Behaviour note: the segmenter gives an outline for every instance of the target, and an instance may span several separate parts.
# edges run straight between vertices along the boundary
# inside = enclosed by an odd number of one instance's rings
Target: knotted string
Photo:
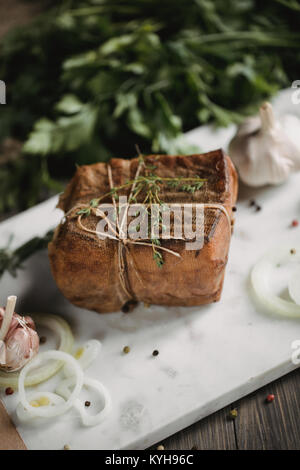
[[[96,235],[109,238],[118,242],[118,271],[120,283],[124,292],[128,298],[127,300],[130,300],[134,298],[133,293],[130,293],[127,287],[128,281],[128,277],[126,273],[126,265],[124,252],[130,254],[127,244],[148,246],[153,248],[153,244],[142,241],[133,240],[124,236],[123,228],[127,215],[129,206],[126,202],[125,209],[121,223],[119,223],[119,216],[116,217],[116,229],[104,213],[99,207],[94,208],[89,204],[78,204],[74,206],[65,214],[64,219],[68,217],[73,213],[75,209],[89,209],[92,214],[105,220],[111,232],[100,232],[97,230],[92,230],[82,224],[82,216],[85,215],[76,213],[72,217],[77,216],[77,222],[81,230]],[[202,207],[220,210],[225,214],[231,234],[231,219],[224,205],[217,203],[202,203]],[[116,214],[117,214],[117,204],[113,190],[114,186],[111,167],[108,163],[107,166],[108,180],[111,192],[113,206]],[[130,202],[134,191],[138,177],[145,162],[140,161],[138,165],[129,196],[129,200]],[[181,258],[181,255],[175,251],[159,245],[155,245],[155,249],[167,252],[177,257]],[[139,273],[131,256],[128,257],[135,273],[144,287],[144,283]]]

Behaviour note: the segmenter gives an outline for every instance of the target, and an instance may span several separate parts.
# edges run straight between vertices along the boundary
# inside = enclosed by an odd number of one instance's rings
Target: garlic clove
[[[260,132],[263,133],[274,133],[278,130],[280,126],[279,124],[275,119],[272,106],[269,102],[264,102],[261,106],[259,110],[261,124],[260,128]]]
[[[236,137],[240,137],[251,134],[255,134],[256,133],[260,130],[261,126],[261,121],[259,116],[255,116],[246,119],[239,125],[236,133]]]
[[[3,366],[6,362],[6,346],[4,342],[5,341],[0,340],[0,365],[3,364]]]
[[[3,340],[0,340],[0,368],[8,372],[11,372],[19,370],[37,354],[39,347],[39,338],[37,333],[35,330],[35,325],[33,321],[30,317],[23,317],[14,312],[10,320],[10,324],[5,326],[5,331],[8,330]],[[5,318],[6,312],[6,308],[0,308],[0,330],[2,326]]]
[[[283,131],[289,140],[289,154],[293,156],[294,168],[295,172],[300,170],[300,128],[299,124],[300,120],[297,116],[288,114],[283,116],[280,120],[282,127]]]
[[[36,330],[36,327],[34,322],[32,318],[28,316],[24,316],[26,317],[22,317],[28,327],[34,330]]]
[[[252,186],[262,186],[268,184],[280,184],[287,180],[293,168],[293,161],[286,155],[285,144],[278,140],[276,136],[275,137],[277,144],[278,145],[274,146],[274,136],[260,133],[260,135],[248,142],[248,153],[252,156],[250,172],[247,167],[247,174],[243,173],[245,182],[247,182]]]
[[[300,120],[294,116],[285,116],[281,119],[276,119],[274,115],[272,107],[270,103],[263,103],[258,116],[247,119],[239,128],[235,136],[232,140],[229,146],[229,153],[239,172],[240,177],[242,181],[250,186],[262,186],[268,184],[280,184],[287,180],[291,172],[300,170]]]
[[[38,351],[39,347],[39,340],[38,336],[36,332],[30,328],[25,327],[21,327],[16,329],[6,340],[6,367],[11,371],[16,371],[20,369],[36,355]]]
[[[3,308],[1,312],[2,316],[2,320],[0,330],[0,340],[4,340],[6,336],[12,321],[13,316],[17,298],[16,296],[9,296],[7,299],[7,303],[4,312]]]

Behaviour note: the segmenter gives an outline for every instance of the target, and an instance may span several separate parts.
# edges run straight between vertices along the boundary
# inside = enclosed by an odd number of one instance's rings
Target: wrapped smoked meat
[[[150,304],[174,306],[192,306],[210,303],[220,299],[230,243],[233,220],[232,209],[236,201],[238,181],[235,169],[229,157],[221,149],[207,153],[184,156],[154,155],[129,160],[113,159],[108,163],[99,163],[78,168],[73,178],[60,198],[58,207],[64,211],[65,217],[56,230],[53,239],[49,245],[49,256],[53,275],[60,290],[69,301],[80,307],[101,313],[117,311],[130,304],[140,301]],[[204,208],[204,244],[199,250],[186,249],[186,240],[172,236],[168,239],[159,237],[154,246],[148,241],[138,243],[119,238],[116,230],[110,238],[100,239],[96,232],[99,215],[94,208],[100,201],[117,205],[121,195],[130,197],[133,202],[149,201],[156,197],[165,204],[201,204]]]

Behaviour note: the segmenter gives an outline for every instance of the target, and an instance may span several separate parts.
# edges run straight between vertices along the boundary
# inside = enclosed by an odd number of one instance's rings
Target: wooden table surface
[[[299,369],[258,390],[250,395],[172,436],[164,441],[157,444],[154,448],[161,444],[168,450],[174,449],[223,450],[300,450],[300,371]],[[230,419],[229,415],[231,409],[236,409],[238,414],[235,420]],[[270,403],[266,403],[267,394],[275,394],[275,400]]]
[[[188,450],[192,449],[205,450],[254,450],[300,450],[300,371],[299,369],[252,394],[172,436],[164,441],[158,443],[153,448],[160,444],[164,445],[166,450]],[[30,2],[23,0],[0,0],[0,38],[10,29],[16,25],[28,22],[40,9],[38,2]],[[236,408],[239,415],[233,421],[229,416],[230,410]],[[275,399],[272,403],[266,404],[266,396],[271,393],[275,395]]]

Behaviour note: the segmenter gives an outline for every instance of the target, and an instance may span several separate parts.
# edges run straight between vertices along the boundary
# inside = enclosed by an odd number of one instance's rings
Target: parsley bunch
[[[277,0],[261,2],[254,0],[130,0],[53,0],[49,9],[29,26],[13,31],[1,43],[0,78],[6,82],[8,91],[7,105],[0,107],[0,146],[9,136],[24,144],[17,160],[2,162],[0,148],[0,180],[5,182],[0,188],[0,211],[29,206],[47,195],[49,191],[57,191],[57,181],[69,179],[76,165],[108,160],[111,156],[134,156],[134,145],[138,144],[143,152],[188,153],[195,150],[186,145],[181,133],[208,122],[223,125],[240,121],[246,114],[253,113],[263,100],[298,77],[300,61],[299,43],[300,9],[297,0]]]

